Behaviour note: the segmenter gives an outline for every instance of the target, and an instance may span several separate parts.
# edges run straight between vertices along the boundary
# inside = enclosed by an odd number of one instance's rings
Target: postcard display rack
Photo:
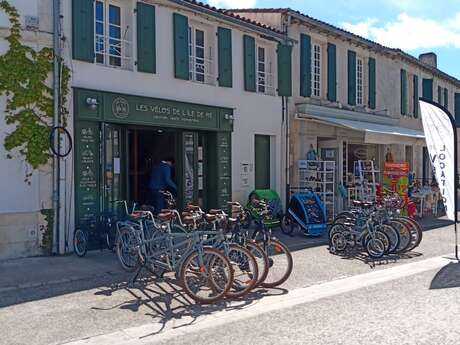
[[[326,206],[327,218],[327,223],[332,223],[335,216],[335,186],[336,172],[335,161],[322,161],[300,160],[298,164],[299,174],[299,185],[300,189],[309,190],[315,192]]]

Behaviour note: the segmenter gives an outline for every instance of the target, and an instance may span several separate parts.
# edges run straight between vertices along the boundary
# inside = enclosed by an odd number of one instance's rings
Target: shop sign
[[[220,109],[213,107],[188,103],[177,102],[159,99],[134,96],[121,96],[117,94],[106,93],[104,96],[104,112],[103,116],[106,121],[130,123],[135,124],[154,125],[158,125],[187,128],[208,129],[219,129],[219,121]]]

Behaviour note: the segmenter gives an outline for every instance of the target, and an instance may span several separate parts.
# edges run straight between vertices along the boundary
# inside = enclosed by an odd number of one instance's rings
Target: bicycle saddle
[[[168,221],[172,220],[174,216],[172,212],[164,212],[166,213],[162,213],[158,214],[158,218],[162,221]]]
[[[235,225],[237,223],[237,219],[235,218],[228,218],[228,221],[229,225]]]
[[[186,207],[187,210],[192,211],[199,211],[200,209],[200,207],[195,205],[190,204],[189,203]]]
[[[193,216],[186,216],[182,218],[182,222],[185,224],[189,225],[194,223],[194,219]]]
[[[206,214],[205,217],[205,219],[209,222],[215,221],[217,218],[218,217],[214,214]]]
[[[221,209],[210,209],[208,213],[212,215],[221,214],[223,213],[223,210]]]

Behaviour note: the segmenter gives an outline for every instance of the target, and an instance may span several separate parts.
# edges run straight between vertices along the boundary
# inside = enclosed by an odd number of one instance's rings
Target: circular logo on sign
[[[129,115],[129,104],[127,100],[121,97],[116,97],[118,98],[115,98],[112,104],[112,111],[114,116],[118,118],[123,119],[127,118]]]

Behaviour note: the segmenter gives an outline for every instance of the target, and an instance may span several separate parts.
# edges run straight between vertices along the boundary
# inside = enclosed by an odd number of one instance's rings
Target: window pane
[[[265,49],[261,47],[259,47],[258,50],[258,61],[261,62],[265,62]]]
[[[104,7],[102,2],[101,1],[97,1],[95,5],[95,10],[96,20],[99,21],[103,21],[104,19],[104,13],[103,9]]]
[[[121,25],[120,9],[121,8],[116,6],[110,5],[109,8],[109,22],[110,24]]]
[[[196,57],[199,58],[204,58],[204,48],[198,47],[197,45],[196,50]]]
[[[198,30],[196,30],[196,46],[204,47],[204,31]]]
[[[121,38],[121,28],[116,26],[110,26],[110,37],[115,38]]]

